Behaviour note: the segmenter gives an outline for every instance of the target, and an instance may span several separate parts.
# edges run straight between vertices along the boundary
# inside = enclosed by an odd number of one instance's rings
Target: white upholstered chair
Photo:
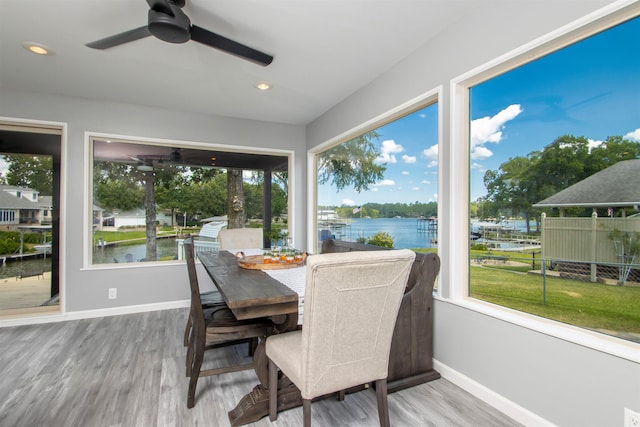
[[[382,426],[389,426],[386,380],[391,342],[398,311],[415,255],[410,249],[397,250],[356,252],[313,255],[308,257],[302,330],[270,336],[266,342],[266,354],[269,360],[270,420],[277,419],[277,371],[278,367],[300,389],[303,400],[304,425],[309,426],[311,421],[310,406],[311,400],[317,397],[375,381],[380,422]]]
[[[230,229],[226,229],[222,229],[218,234],[218,239],[221,250],[237,250],[242,249],[263,248],[263,228],[240,228]]]

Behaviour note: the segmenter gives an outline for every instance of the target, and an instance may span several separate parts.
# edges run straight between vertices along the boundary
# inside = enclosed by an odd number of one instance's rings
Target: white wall
[[[441,119],[439,219],[440,224],[439,253],[443,260],[439,283],[443,297],[435,302],[435,358],[445,374],[526,424],[532,425],[550,423],[563,426],[622,426],[624,406],[640,411],[640,357],[620,357],[546,333],[514,324],[464,306],[451,297],[461,295],[467,280],[452,272],[465,262],[455,250],[468,244],[467,234],[454,231],[465,228],[467,200],[459,184],[451,178],[468,168],[466,150],[450,127],[452,122],[450,83],[453,79],[603,7],[610,7],[613,2],[604,0],[590,1],[555,0],[551,1],[518,1],[502,2],[499,7],[466,17],[364,88],[343,101],[307,127],[307,147],[311,149],[438,87],[442,88]],[[629,343],[630,354],[640,346]],[[457,232],[463,241],[455,242]]]
[[[304,127],[202,115],[131,105],[98,102],[82,99],[0,90],[0,116],[67,123],[66,155],[63,159],[63,199],[61,213],[63,220],[61,252],[63,256],[61,288],[66,312],[80,311],[186,300],[189,296],[186,271],[183,264],[120,266],[103,269],[83,269],[83,220],[89,206],[84,198],[86,186],[83,164],[85,157],[85,132],[103,133],[145,138],[266,148],[295,151],[293,184],[296,216],[305,216],[303,189],[306,185],[305,169]],[[303,221],[295,221],[294,232],[299,246],[305,247]],[[117,300],[108,300],[108,287],[118,287]]]

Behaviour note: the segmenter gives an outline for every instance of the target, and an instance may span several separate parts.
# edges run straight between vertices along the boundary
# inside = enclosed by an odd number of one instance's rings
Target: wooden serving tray
[[[288,264],[284,263],[263,263],[264,259],[263,255],[259,255],[245,256],[243,252],[240,252],[235,255],[238,261],[238,266],[245,269],[266,270],[287,269],[300,267],[304,266],[304,261],[306,258],[306,253],[303,254],[303,261],[298,263],[292,263]]]

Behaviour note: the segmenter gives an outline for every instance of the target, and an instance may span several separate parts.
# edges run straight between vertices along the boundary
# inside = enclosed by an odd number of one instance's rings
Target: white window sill
[[[630,341],[563,323],[503,307],[483,301],[470,298],[462,299],[450,299],[434,296],[436,300],[459,306],[522,327],[589,348],[628,360],[640,364],[640,344]]]

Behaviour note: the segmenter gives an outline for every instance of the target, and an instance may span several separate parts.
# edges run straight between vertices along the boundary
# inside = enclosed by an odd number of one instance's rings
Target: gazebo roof
[[[640,159],[634,159],[619,162],[586,178],[579,182],[533,205],[535,207],[622,207],[635,206],[640,205]]]

